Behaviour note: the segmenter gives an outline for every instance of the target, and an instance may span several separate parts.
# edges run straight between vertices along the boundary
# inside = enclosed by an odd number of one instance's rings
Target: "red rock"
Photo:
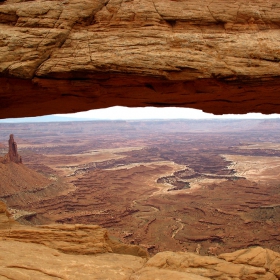
[[[118,105],[133,106],[170,106],[198,108],[215,114],[256,112],[271,113],[280,113],[279,93],[280,79],[279,25],[280,19],[279,12],[280,8],[278,0],[259,0],[248,4],[243,0],[217,0],[207,3],[203,0],[173,1],[167,0],[144,0],[124,1],[116,0],[22,1],[6,0],[0,6],[1,35],[0,40],[0,117],[15,117],[79,111]]]
[[[11,134],[8,142],[9,146],[9,150],[5,157],[4,158],[4,163],[11,162],[18,163],[22,163],[22,159],[20,155],[18,153],[17,148],[17,144],[14,140],[14,136],[15,135]]]

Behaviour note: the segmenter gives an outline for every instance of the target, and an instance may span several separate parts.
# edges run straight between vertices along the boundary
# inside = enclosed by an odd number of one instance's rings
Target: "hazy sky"
[[[116,106],[110,108],[91,110],[86,112],[82,112],[71,114],[59,114],[39,117],[35,117],[14,119],[0,119],[0,123],[11,123],[34,122],[43,122],[64,121],[92,119],[99,120],[122,120],[157,119],[249,119],[280,118],[280,114],[267,115],[263,115],[259,113],[252,113],[244,115],[228,115],[216,116],[212,114],[205,113],[200,110],[185,108],[177,108],[173,107],[163,108],[148,107],[138,108],[132,108]]]
[[[244,115],[228,115],[216,116],[212,114],[202,112],[201,110],[185,108],[177,108],[173,107],[161,108],[150,107],[138,108],[132,108],[116,106],[104,109],[98,109],[85,112],[81,112],[73,114],[60,114],[55,116],[58,116],[80,118],[109,119],[111,120],[120,119],[184,119],[204,119],[219,118],[217,119],[242,118],[253,119],[260,118],[279,118],[280,116],[279,114],[267,115],[263,115],[259,113],[252,113]]]

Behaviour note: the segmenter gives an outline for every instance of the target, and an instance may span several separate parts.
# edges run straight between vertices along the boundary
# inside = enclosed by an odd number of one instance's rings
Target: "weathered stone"
[[[17,148],[17,144],[14,140],[14,138],[13,134],[11,134],[8,142],[9,148],[9,150],[7,154],[4,158],[4,162],[11,162],[18,163],[22,163],[22,159],[20,155],[18,153]]]
[[[173,252],[161,252],[156,255],[147,262],[146,266],[155,268],[159,269],[177,271],[195,274],[212,279],[272,279],[276,279],[274,271],[267,272],[265,267],[261,266],[257,267],[246,262],[241,264],[237,264],[233,262],[228,262],[216,257],[201,256],[193,253]],[[141,269],[139,274],[142,274]],[[247,251],[251,249],[245,250]],[[255,257],[258,255],[254,255]],[[273,260],[277,259],[277,257]]]
[[[32,227],[25,226],[13,221],[12,221],[7,229],[7,224],[10,220],[4,216],[10,217],[9,211],[5,209],[5,205],[0,201],[0,238],[7,240],[21,241],[21,242],[42,244],[65,253],[78,254],[83,254],[81,255],[113,252],[138,256],[147,258],[148,254],[146,250],[136,245],[129,245],[121,244],[112,240],[109,238],[106,230],[96,225],[81,225],[83,224],[71,225],[65,224],[63,225],[57,224]]]
[[[173,1],[167,0],[136,0],[132,1],[112,0],[25,1],[7,0],[0,5],[0,101],[0,117],[14,117],[76,111],[117,105],[138,106],[175,106],[199,108],[215,114],[256,112],[271,113],[280,112],[278,93],[280,85],[280,47],[279,31],[280,15],[280,5],[277,0],[259,0],[252,3],[242,0],[208,0]]]
[[[26,205],[26,200],[32,198],[32,193],[44,190],[48,188],[54,188],[54,184],[45,176],[27,167],[22,163],[22,159],[18,152],[17,148],[17,144],[14,140],[13,134],[11,134],[8,142],[9,146],[8,153],[2,158],[0,158],[0,198],[6,199],[12,196],[15,203],[14,205],[18,204],[18,200],[23,201]],[[41,199],[38,196],[37,199]]]
[[[266,249],[259,247],[255,247],[255,248],[239,250],[233,253],[227,254],[221,254],[219,257],[231,262],[239,264],[248,264],[257,267],[263,267],[274,274],[275,274],[276,277],[280,278],[280,254],[272,251],[268,249]]]
[[[215,257],[201,256],[193,253],[183,252],[160,252],[146,262],[147,255],[144,250],[137,246],[126,245],[110,240],[105,229],[95,225],[52,225],[31,227],[18,224],[11,217],[4,203],[0,202],[0,278],[7,279],[56,279],[109,279],[152,280],[157,279],[204,280],[208,279],[219,280],[228,279],[277,280],[279,276],[279,254],[267,249],[263,249],[259,247],[242,250],[236,252]]]
[[[142,267],[145,261],[142,258],[129,255],[122,255],[110,253],[106,253],[97,255],[75,255],[65,254],[43,245],[31,243],[20,242],[14,241],[0,240],[0,279],[13,279],[17,280],[38,279],[70,279],[68,280],[79,279],[92,280],[105,279],[128,280],[132,273]]]

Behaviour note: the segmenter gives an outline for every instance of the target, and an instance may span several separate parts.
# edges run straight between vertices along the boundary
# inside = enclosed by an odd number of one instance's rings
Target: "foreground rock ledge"
[[[98,0],[34,1],[8,0],[0,3],[0,118],[27,116],[77,111],[116,105],[137,106],[174,106],[198,108],[215,114],[256,112],[271,113],[280,113],[280,101],[278,97],[280,86],[280,39],[279,35],[280,17],[280,4],[278,0],[261,0],[250,2],[243,0],[196,0],[182,1],[160,0]]]
[[[106,230],[98,226],[91,225],[52,225],[37,227],[24,226],[13,221],[4,204],[0,201],[0,279],[95,279],[138,280],[170,279],[187,280],[204,280],[208,279],[219,280],[225,279],[276,280],[280,278],[280,254],[267,249],[257,247],[220,255],[216,257],[201,256],[193,253],[185,252],[160,252],[148,260],[146,252],[138,246],[127,245],[114,242],[108,238]]]

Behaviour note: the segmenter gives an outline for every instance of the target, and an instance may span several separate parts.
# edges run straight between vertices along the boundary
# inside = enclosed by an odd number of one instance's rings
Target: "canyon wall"
[[[280,113],[278,93],[280,86],[280,40],[279,35],[280,13],[280,3],[276,0],[260,0],[254,1],[236,0],[192,0],[188,1],[156,0],[102,0],[30,1],[9,0],[0,2],[0,118],[40,115],[44,114],[73,112],[116,105],[137,106],[174,106],[198,108],[215,114],[256,112],[269,113]]]

